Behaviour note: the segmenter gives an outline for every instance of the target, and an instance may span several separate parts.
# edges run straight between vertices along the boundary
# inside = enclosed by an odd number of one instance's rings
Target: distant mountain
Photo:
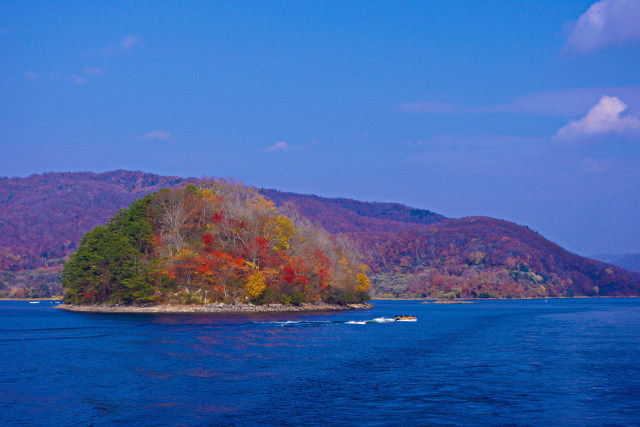
[[[413,228],[417,225],[427,225],[444,220],[445,217],[430,211],[412,208],[396,203],[364,202],[341,198],[327,198],[314,195],[305,195],[266,189],[261,189],[262,194],[280,205],[289,202],[293,202],[303,214],[313,221],[319,223],[328,231],[335,234],[366,231],[371,233],[392,232],[397,232]]]
[[[625,269],[636,272],[640,272],[640,254],[605,254],[595,255],[591,257],[591,258],[616,265]]]
[[[81,236],[96,225],[105,223],[118,209],[128,207],[131,202],[163,187],[172,187],[184,183],[186,179],[175,177],[167,177],[144,173],[119,170],[100,174],[90,173],[51,173],[30,176],[26,178],[0,178],[0,268],[7,270],[31,269],[47,265],[47,260],[62,258],[75,249]]]
[[[427,210],[416,209],[395,203],[364,202],[340,198],[328,198],[262,189],[262,194],[280,204],[292,203],[304,215],[336,236],[349,239],[362,253],[365,263],[370,266],[375,294],[379,296],[454,297],[511,297],[591,295],[640,295],[640,274],[612,265],[571,254],[528,228],[505,221],[483,217],[451,219]],[[76,249],[80,236],[97,225],[105,223],[118,209],[125,208],[134,200],[164,187],[178,187],[197,180],[120,170],[106,173],[50,173],[22,178],[0,178],[0,295],[37,296],[60,291],[58,277],[63,259]]]
[[[76,249],[81,236],[96,225],[103,224],[119,209],[128,207],[131,202],[161,188],[182,185],[186,180],[182,178],[119,170],[100,174],[90,173],[49,173],[21,178],[0,178],[0,295],[29,296],[47,296],[52,293],[61,294],[60,275],[62,260]]]
[[[430,211],[410,208],[400,204],[360,202],[346,199],[334,199],[263,189],[263,194],[280,204],[291,202],[298,206],[301,212],[333,233],[347,237],[355,243],[363,254],[365,261],[373,270],[374,288],[378,296],[446,297],[453,293],[458,297],[529,297],[591,295],[640,295],[640,274],[627,271],[619,267],[572,254],[528,228],[506,221],[484,217],[450,219]]]

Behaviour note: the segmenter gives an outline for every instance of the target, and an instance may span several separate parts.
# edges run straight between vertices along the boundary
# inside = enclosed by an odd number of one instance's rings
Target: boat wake
[[[389,323],[394,322],[393,318],[380,317],[371,320],[353,321],[348,321],[344,323],[347,324],[357,324],[359,325],[370,324]]]
[[[271,326],[288,327],[313,327],[344,324],[349,325],[362,325],[371,324],[390,323],[395,322],[394,318],[379,317],[379,318],[364,320],[336,321],[291,321],[293,320],[285,321],[280,321],[260,322],[260,323]]]

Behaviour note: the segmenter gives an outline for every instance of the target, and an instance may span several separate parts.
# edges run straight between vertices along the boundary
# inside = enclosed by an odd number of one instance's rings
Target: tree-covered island
[[[336,239],[297,213],[293,207],[278,208],[255,189],[230,180],[210,180],[176,189],[164,189],[133,202],[128,210],[120,210],[105,226],[97,226],[83,236],[78,249],[65,265],[62,275],[65,303],[73,305],[89,305],[138,306],[142,305],[236,303],[260,305],[271,304],[298,306],[305,304],[352,304],[367,301],[370,283],[366,266],[357,263],[358,253],[348,241]]]

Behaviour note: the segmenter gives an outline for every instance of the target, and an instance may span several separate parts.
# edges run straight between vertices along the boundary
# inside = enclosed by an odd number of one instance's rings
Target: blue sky
[[[456,217],[485,214],[525,225],[578,254],[640,252],[640,0],[469,2],[435,1],[342,2],[27,2],[6,0],[0,4],[0,176],[22,176],[49,171],[104,171],[122,168],[174,175],[235,177],[255,186],[373,201],[395,201]]]

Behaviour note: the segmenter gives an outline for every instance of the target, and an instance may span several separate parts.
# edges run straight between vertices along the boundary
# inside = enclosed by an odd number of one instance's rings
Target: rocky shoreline
[[[252,313],[285,312],[337,311],[361,309],[368,309],[373,307],[373,304],[364,303],[348,304],[344,305],[320,303],[318,304],[303,304],[298,306],[277,304],[258,305],[248,304],[232,304],[216,303],[218,304],[196,305],[161,305],[147,306],[113,305],[102,304],[96,305],[81,305],[61,304],[57,307],[69,311],[99,313]]]

